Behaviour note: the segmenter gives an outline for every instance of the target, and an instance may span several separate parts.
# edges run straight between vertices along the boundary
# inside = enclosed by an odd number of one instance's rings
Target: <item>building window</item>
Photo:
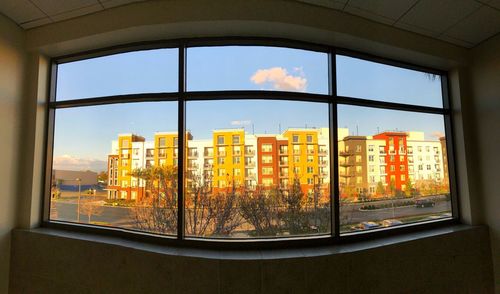
[[[263,168],[262,169],[262,174],[265,175],[273,175],[273,168],[271,167],[265,167]]]
[[[356,234],[364,222],[382,222],[371,213],[362,214],[364,218],[353,217],[354,210],[343,207],[349,203],[362,207],[364,201],[398,197],[409,187],[405,180],[412,179],[410,186],[422,196],[430,196],[440,201],[439,212],[401,210],[395,218],[407,223],[439,218],[452,210],[450,199],[455,199],[450,184],[446,150],[431,134],[444,134],[446,142],[452,142],[444,122],[450,114],[443,105],[442,83],[446,80],[443,73],[431,70],[422,71],[393,62],[381,63],[343,51],[337,55],[335,48],[318,46],[313,50],[268,46],[235,45],[232,40],[221,46],[199,40],[196,46],[183,40],[172,47],[144,50],[135,48],[123,53],[111,51],[67,59],[55,59],[56,81],[48,108],[53,128],[47,130],[52,139],[48,163],[54,170],[61,169],[65,158],[86,159],[90,153],[101,156],[80,169],[108,173],[109,195],[126,199],[132,207],[148,207],[152,199],[161,199],[160,212],[172,212],[165,221],[146,228],[140,224],[149,223],[150,219],[109,220],[110,227],[163,235],[204,238],[237,236],[241,238],[303,238],[320,235],[343,238],[344,234]],[[232,208],[240,224],[229,224],[216,233],[214,225],[205,226],[213,231],[200,231],[186,224],[199,210],[192,205],[196,189],[208,197],[237,194],[238,205],[218,206],[217,209]],[[250,215],[245,215],[239,206],[246,200],[251,207],[259,199],[267,199],[282,209],[270,223],[276,227],[264,228]],[[296,213],[304,220],[299,229],[291,228],[287,219],[285,198],[296,196],[302,205]],[[252,98],[229,99],[231,91],[252,91]],[[87,119],[106,112],[107,124],[98,124]],[[46,212],[45,220],[74,222]],[[262,90],[278,90],[280,99],[272,99]],[[215,76],[225,77],[206,83],[207,69]],[[340,215],[331,214],[332,203],[340,203]],[[258,66],[250,61],[257,52],[261,52]],[[287,78],[279,81],[270,77],[271,72]],[[100,132],[116,134],[113,138],[99,136]],[[131,96],[117,104],[116,96]],[[415,173],[412,155],[417,155]],[[182,201],[184,208],[178,210],[176,204]],[[321,213],[310,213],[313,206]],[[207,201],[207,205],[214,205],[215,201]],[[111,205],[104,213],[114,209]],[[197,156],[203,150],[203,158]]]
[[[272,152],[273,150],[273,145],[271,144],[262,144],[261,150],[263,151],[261,152]]]

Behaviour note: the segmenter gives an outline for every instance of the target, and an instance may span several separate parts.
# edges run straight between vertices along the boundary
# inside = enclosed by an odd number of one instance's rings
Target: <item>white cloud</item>
[[[103,171],[107,169],[107,162],[102,160],[86,158],[80,158],[69,155],[64,155],[60,156],[53,157],[53,169],[63,170],[86,171],[86,170],[97,171]]]
[[[275,90],[294,91],[305,91],[307,86],[307,79],[305,78],[301,68],[298,67],[293,69],[300,75],[296,76],[288,74],[287,70],[281,67],[274,67],[267,69],[260,69],[256,71],[254,75],[250,78],[253,83],[260,85],[267,83],[271,83]]]
[[[231,121],[231,125],[236,126],[249,125],[251,124],[251,120],[233,120],[235,121]]]

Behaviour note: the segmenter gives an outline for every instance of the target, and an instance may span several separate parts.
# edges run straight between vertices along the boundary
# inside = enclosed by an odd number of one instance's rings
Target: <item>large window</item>
[[[446,75],[434,70],[426,70],[389,61],[369,59],[350,53],[336,53],[336,48],[290,43],[292,47],[275,47],[271,40],[250,42],[229,41],[224,44],[194,40],[173,42],[169,48],[138,48],[106,53],[54,59],[54,82],[49,105],[49,135],[47,163],[45,224],[81,224],[94,229],[106,228],[131,233],[138,232],[188,241],[199,239],[292,240],[307,239],[311,242],[330,242],[370,231],[376,232],[457,218],[454,196],[450,114],[446,94]]]

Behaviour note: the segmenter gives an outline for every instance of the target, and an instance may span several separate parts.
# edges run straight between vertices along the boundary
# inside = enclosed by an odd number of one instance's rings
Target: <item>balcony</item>
[[[213,168],[213,164],[207,163],[208,164],[204,164],[204,168],[207,169],[212,169]]]
[[[326,161],[319,161],[318,164],[320,166],[325,166],[329,163]]]
[[[349,161],[342,161],[344,162],[339,162],[339,166],[347,167],[352,166],[354,166],[354,163],[352,163]]]
[[[197,169],[199,168],[199,165],[197,164],[191,164],[187,166],[187,168],[188,170]]]
[[[319,155],[324,155],[325,157],[328,153],[327,150],[321,150],[321,148],[318,152]]]
[[[389,150],[389,155],[396,155],[397,154],[396,150]]]
[[[301,153],[301,151],[299,150],[293,150],[293,154],[296,155],[300,155]]]
[[[279,161],[279,165],[282,166],[288,166],[289,165],[288,161]]]
[[[285,178],[286,178],[290,175],[287,173],[279,173],[279,176]]]
[[[188,158],[194,158],[198,157],[198,152],[188,152]]]
[[[245,156],[253,156],[255,155],[255,151],[253,150],[245,150]]]
[[[255,162],[251,161],[253,162],[245,162],[245,166],[250,167],[255,167]]]
[[[240,156],[241,155],[241,151],[237,150],[238,151],[233,151],[233,156]]]
[[[217,156],[221,157],[225,157],[226,156],[226,152],[224,151],[219,151],[217,154]]]
[[[353,155],[354,154],[350,151],[341,151],[340,150],[339,155],[345,157]]]
[[[309,155],[315,154],[315,150],[312,150],[308,149],[307,152],[308,156]]]
[[[288,154],[288,149],[280,149],[279,152],[280,155],[284,155]]]
[[[250,180],[255,180],[256,176],[255,174],[251,173],[252,174],[247,174],[245,175],[245,179]]]
[[[130,155],[128,154],[123,154],[121,155],[122,159],[129,159],[130,157]]]
[[[204,157],[213,157],[213,152],[204,152]]]

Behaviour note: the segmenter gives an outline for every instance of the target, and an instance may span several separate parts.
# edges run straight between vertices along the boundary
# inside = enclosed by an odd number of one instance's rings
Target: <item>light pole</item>
[[[74,180],[78,181],[78,187],[79,185],[78,191],[79,189],[77,204],[77,221],[79,224],[80,220],[80,207],[81,191],[81,178],[77,178]]]

